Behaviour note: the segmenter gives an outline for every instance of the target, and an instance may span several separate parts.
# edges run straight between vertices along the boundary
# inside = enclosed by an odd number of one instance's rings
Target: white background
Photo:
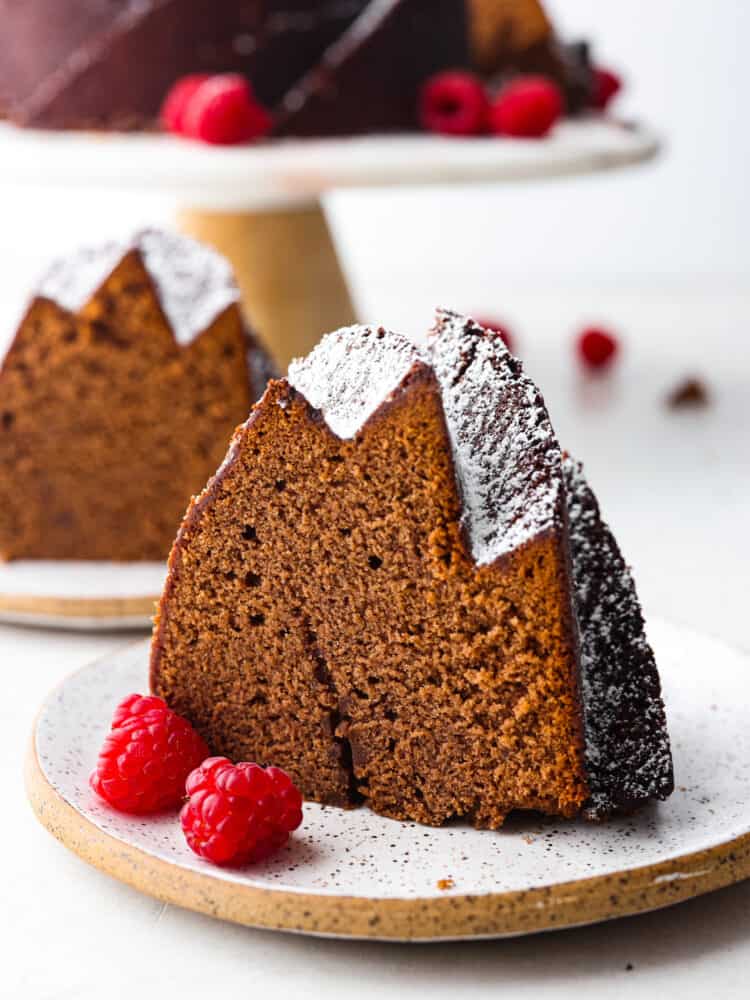
[[[524,358],[543,384],[562,440],[583,459],[636,572],[646,610],[705,629],[747,648],[748,564],[750,325],[747,182],[750,6],[742,0],[559,0],[549,4],[569,33],[592,36],[603,61],[627,71],[628,89],[619,108],[664,130],[667,152],[657,164],[596,177],[499,188],[338,196],[331,207],[363,316],[419,334],[437,303],[497,313],[516,328]],[[648,997],[746,997],[750,950],[750,885],[740,886],[667,912],[585,930],[496,944],[406,948],[324,942],[232,928],[152,902],[86,868],[37,826],[23,801],[20,762],[34,711],[49,687],[68,671],[125,641],[121,636],[74,638],[0,626],[0,659],[7,682],[0,704],[3,874],[0,910],[0,996],[54,998],[182,996],[379,996]],[[50,255],[78,242],[168,218],[171,207],[147,197],[123,200],[92,192],[85,201],[62,191],[0,191],[0,320],[6,333],[35,273]],[[617,375],[598,384],[580,380],[571,359],[570,339],[581,321],[604,320],[619,331],[626,349]],[[661,403],[665,390],[689,370],[705,377],[713,392],[713,406],[697,413],[670,414]]]

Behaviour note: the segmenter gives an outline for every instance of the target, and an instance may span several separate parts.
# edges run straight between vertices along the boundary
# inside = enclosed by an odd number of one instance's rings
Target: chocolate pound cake
[[[152,643],[152,689],[195,724],[217,754],[285,767],[309,799],[346,806],[361,800],[385,816],[434,824],[464,816],[480,827],[497,828],[512,809],[597,818],[671,794],[672,766],[659,681],[630,576],[579,467],[561,453],[539,391],[496,335],[462,317],[443,311],[424,351],[386,330],[359,326],[328,335],[307,359],[293,363],[287,380],[273,381],[237,434],[219,471],[189,509],[175,544]]]
[[[37,288],[5,358],[0,358],[0,559],[31,558],[113,560],[158,560],[166,558],[189,497],[201,488],[222,457],[228,437],[263,390],[271,370],[268,359],[245,326],[239,310],[237,289],[228,262],[209,249],[180,236],[149,230],[126,244],[83,250],[55,264]]]
[[[249,79],[258,98],[275,115],[277,136],[323,136],[417,129],[417,108],[420,87],[432,73],[464,66],[490,79],[525,72],[545,73],[557,81],[565,92],[571,112],[580,108],[581,67],[559,44],[538,0],[296,0],[91,0],[0,0],[0,12],[5,50],[0,65],[0,112],[22,126],[60,129],[147,129],[156,127],[162,100],[177,79],[188,74],[241,73]]]

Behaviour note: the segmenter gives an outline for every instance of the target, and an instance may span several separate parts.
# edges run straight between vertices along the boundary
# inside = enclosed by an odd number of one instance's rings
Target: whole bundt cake
[[[417,128],[418,89],[431,74],[446,69],[469,66],[489,77],[517,72],[542,72],[556,79],[565,91],[570,111],[578,110],[590,94],[590,74],[585,52],[559,45],[538,0],[295,0],[51,0],[0,0],[0,12],[5,50],[0,65],[0,111],[19,124],[36,127],[129,129],[154,127],[166,91],[185,74],[235,72],[248,76],[259,99],[277,115],[277,135],[327,135]]]
[[[540,392],[497,335],[454,313],[442,312],[424,350],[383,329],[361,326],[330,334],[282,380],[272,382],[236,436],[216,475],[190,506],[172,551],[152,645],[151,688],[195,724],[217,754],[286,768],[308,799],[342,805],[363,801],[385,816],[434,824],[464,816],[480,827],[498,828],[512,809],[597,818],[671,794],[672,764],[657,669],[647,641],[633,580],[579,465],[560,450]]]
[[[147,230],[128,243],[81,250],[56,263],[39,284],[0,367],[0,559],[27,558],[115,560],[158,560],[166,558],[186,504],[220,462],[228,437],[263,390],[273,367],[246,327],[238,306],[238,293],[229,264],[212,250],[182,236]]]

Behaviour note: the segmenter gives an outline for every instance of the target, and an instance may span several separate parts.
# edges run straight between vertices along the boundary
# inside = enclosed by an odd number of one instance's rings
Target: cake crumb
[[[634,967],[632,963],[628,962],[625,967],[625,971],[633,971]]]
[[[681,382],[668,394],[666,402],[670,408],[675,409],[686,407],[702,407],[708,405],[710,399],[709,394],[704,382],[695,377],[689,377]]]
[[[440,890],[447,890],[452,889],[455,885],[454,879],[450,877],[445,878],[437,880],[437,888]]]

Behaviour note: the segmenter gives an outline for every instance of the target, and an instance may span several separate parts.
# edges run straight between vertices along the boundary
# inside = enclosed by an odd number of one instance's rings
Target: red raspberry
[[[232,764],[227,758],[215,757],[207,760],[189,775],[185,786],[189,797],[180,814],[181,824],[188,844],[196,854],[217,864],[256,862],[264,859],[287,842],[289,836],[302,822],[302,797],[285,772],[275,767],[263,768],[253,763]]]
[[[489,109],[489,127],[492,132],[499,135],[532,138],[540,138],[545,136],[563,113],[564,103],[562,92],[555,82],[543,76],[517,76],[501,89]]]
[[[209,74],[191,74],[179,78],[172,86],[163,102],[160,114],[160,119],[164,128],[168,131],[177,134],[182,134],[184,127],[184,116],[187,105],[199,87],[209,79]]]
[[[419,115],[422,126],[426,131],[453,136],[469,136],[481,134],[485,130],[488,107],[488,99],[483,85],[479,78],[469,72],[447,71],[433,76],[424,83],[419,97]]]
[[[146,696],[138,694],[132,694],[127,697],[116,707],[111,724],[112,729],[118,728],[132,718],[145,715],[151,711],[155,710],[164,711],[165,703],[161,698],[154,696]]]
[[[499,334],[500,337],[506,348],[513,353],[514,352],[515,338],[506,326],[498,321],[486,318],[480,318],[475,321],[482,327]]]
[[[609,70],[600,67],[594,69],[593,76],[593,84],[592,103],[593,107],[599,110],[605,110],[611,101],[622,88],[622,81],[616,74]]]
[[[106,738],[90,781],[92,789],[113,807],[127,813],[144,814],[179,805],[184,799],[185,778],[209,753],[207,746],[189,722],[169,709],[163,699],[135,694],[125,699],[115,710],[111,731]]]
[[[582,362],[588,367],[595,370],[600,370],[610,366],[619,350],[619,345],[615,336],[604,329],[591,327],[581,332],[578,339],[578,349]]]
[[[273,125],[271,115],[255,98],[250,84],[243,76],[236,74],[224,74],[210,77],[197,87],[187,103],[182,118],[182,134],[210,144],[231,145],[246,143],[267,135]]]

